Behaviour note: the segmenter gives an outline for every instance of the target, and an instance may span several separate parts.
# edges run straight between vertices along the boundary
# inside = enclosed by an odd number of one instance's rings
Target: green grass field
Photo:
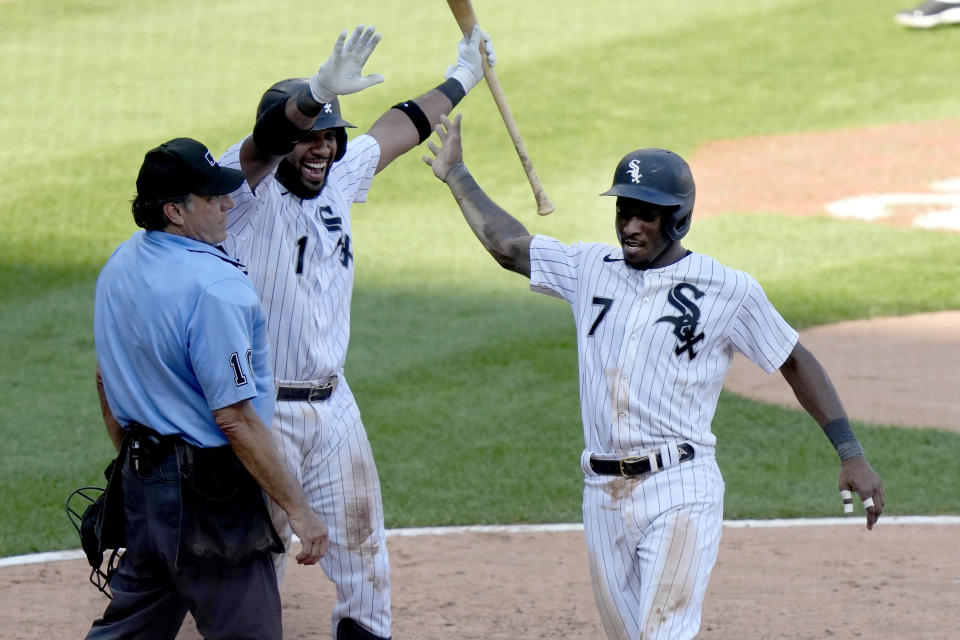
[[[366,68],[385,74],[388,82],[343,100],[344,116],[364,131],[388,106],[434,87],[455,55],[458,30],[444,2],[340,2],[227,0],[16,0],[0,3],[0,269],[0,440],[0,556],[80,546],[62,510],[67,493],[81,484],[98,483],[112,450],[101,424],[93,383],[92,294],[96,275],[113,248],[135,229],[128,207],[143,152],[168,138],[185,135],[204,140],[217,155],[250,130],[258,97],[275,79],[313,73],[341,29],[374,23],[385,38]],[[557,211],[541,219],[489,92],[481,86],[462,103],[466,158],[481,184],[531,229],[566,240],[613,240],[611,203],[595,195],[607,188],[615,161],[636,146],[663,146],[685,154],[714,139],[959,117],[956,31],[907,32],[890,19],[903,4],[788,0],[664,3],[474,0],[480,22],[495,37],[499,75],[533,160]],[[354,208],[356,280],[353,333],[347,369],[378,457],[388,527],[452,524],[579,521],[581,480],[577,458],[582,447],[572,317],[563,303],[527,293],[525,281],[496,267],[471,235],[447,191],[421,162],[418,148],[378,177],[368,204]],[[755,275],[787,320],[800,329],[837,320],[960,308],[960,236],[822,219],[784,219],[746,210],[740,215],[697,221],[685,244]],[[714,424],[727,485],[727,518],[836,515],[836,461],[827,441],[806,415],[723,394]],[[959,435],[856,424],[871,461],[884,478],[890,514],[960,513]]]

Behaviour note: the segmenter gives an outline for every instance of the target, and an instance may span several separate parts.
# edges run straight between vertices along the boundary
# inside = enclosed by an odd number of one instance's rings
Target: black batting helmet
[[[338,98],[334,97],[332,101],[325,104],[312,129],[316,131],[326,129],[336,129],[337,152],[333,160],[337,161],[341,159],[346,151],[347,137],[345,127],[355,128],[356,127],[342,118]],[[270,107],[280,101],[297,94],[302,90],[308,88],[308,80],[304,78],[290,78],[276,83],[269,88],[263,95],[258,105],[257,112],[257,120]]]
[[[657,148],[647,148],[634,151],[624,156],[616,168],[611,188],[599,195],[621,196],[665,207],[675,207],[671,212],[669,221],[663,228],[671,240],[678,241],[689,231],[695,198],[695,184],[689,165],[677,153]]]

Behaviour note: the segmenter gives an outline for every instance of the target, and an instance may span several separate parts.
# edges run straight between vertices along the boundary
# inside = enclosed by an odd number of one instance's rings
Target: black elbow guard
[[[287,118],[285,111],[286,105],[286,100],[281,100],[267,109],[257,120],[253,130],[253,138],[256,145],[261,152],[270,155],[285,155],[291,152],[297,143],[301,141],[308,132],[299,128]]]

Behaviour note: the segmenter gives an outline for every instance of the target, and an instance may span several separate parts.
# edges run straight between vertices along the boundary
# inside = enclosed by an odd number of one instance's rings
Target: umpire
[[[266,430],[274,409],[274,391],[264,314],[254,288],[237,263],[216,247],[225,237],[226,212],[234,205],[229,194],[245,180],[241,172],[219,166],[203,143],[180,137],[147,152],[139,173],[132,215],[141,230],[117,248],[101,272],[96,287],[94,327],[98,368],[98,388],[107,429],[119,453],[108,483],[103,534],[111,548],[126,548],[109,583],[113,597],[103,616],[95,621],[86,638],[175,638],[188,610],[204,638],[281,638],[281,610],[274,566],[269,552],[282,550],[265,508],[262,489],[283,507],[304,547],[296,560],[313,565],[326,551],[326,530],[284,465]]]

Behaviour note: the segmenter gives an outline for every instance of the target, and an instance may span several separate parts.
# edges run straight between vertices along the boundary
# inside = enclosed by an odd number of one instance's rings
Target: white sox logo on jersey
[[[323,206],[319,208],[321,220],[324,226],[328,231],[333,232],[342,231],[342,219],[338,216],[332,216],[328,217],[323,214],[331,214],[333,210],[328,206]],[[337,243],[336,248],[339,248],[341,252],[341,263],[344,267],[348,267],[353,255],[351,249],[351,242],[349,234],[343,233]]]
[[[704,339],[703,333],[697,334],[696,332],[700,314],[700,308],[684,294],[684,290],[689,290],[697,301],[705,295],[692,284],[684,282],[675,286],[668,295],[668,303],[680,312],[680,316],[663,316],[655,322],[666,322],[674,325],[673,333],[678,338],[678,344],[674,352],[679,358],[685,351],[691,360],[695,358],[697,354],[694,350],[694,345]]]
[[[628,172],[631,177],[633,183],[639,183],[642,176],[640,172],[640,161],[637,159],[632,159],[629,164],[629,168]]]

